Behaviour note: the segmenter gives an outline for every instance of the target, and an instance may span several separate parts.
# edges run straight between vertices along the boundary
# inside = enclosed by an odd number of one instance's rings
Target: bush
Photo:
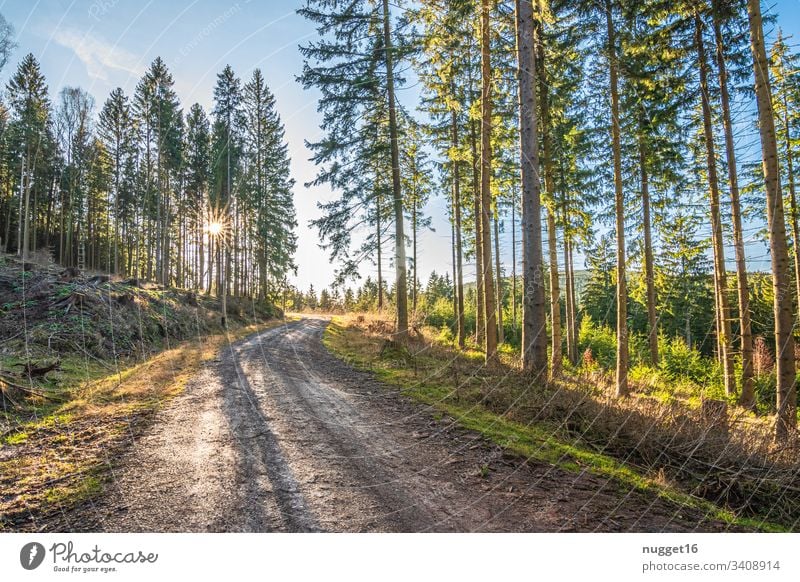
[[[584,353],[588,348],[593,358],[603,369],[613,369],[616,365],[616,340],[615,333],[610,327],[595,325],[590,316],[586,315],[582,320],[579,332],[578,343],[579,352]]]
[[[682,338],[662,338],[659,343],[660,358],[659,367],[665,377],[673,381],[682,380],[689,380],[699,385],[704,386],[714,381],[716,375],[713,361],[703,357],[700,352],[688,346]]]
[[[426,324],[439,328],[452,326],[455,320],[452,301],[445,298],[438,298],[431,306],[425,306],[426,311],[425,320]]]
[[[442,326],[436,338],[437,342],[443,345],[449,346],[454,344],[455,340],[455,336],[453,332],[449,326]]]

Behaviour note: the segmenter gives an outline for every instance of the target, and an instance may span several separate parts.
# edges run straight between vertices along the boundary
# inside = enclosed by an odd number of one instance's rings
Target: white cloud
[[[54,32],[52,38],[58,44],[72,50],[85,66],[90,77],[107,81],[109,70],[119,70],[137,76],[141,75],[144,69],[138,57],[124,49],[109,43],[95,36],[89,36],[67,29],[59,29]]]

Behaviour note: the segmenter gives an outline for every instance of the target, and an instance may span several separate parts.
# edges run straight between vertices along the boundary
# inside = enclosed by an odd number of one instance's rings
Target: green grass
[[[522,423],[491,411],[482,405],[479,398],[470,398],[469,392],[457,394],[450,379],[445,380],[429,377],[422,381],[409,366],[398,365],[404,358],[398,356],[396,348],[380,350],[380,339],[366,335],[358,328],[344,326],[341,321],[334,319],[323,336],[323,343],[332,353],[358,368],[372,372],[382,382],[398,387],[403,394],[435,408],[440,415],[449,415],[462,426],[475,431],[504,448],[523,457],[554,465],[572,472],[588,471],[596,475],[610,479],[622,488],[633,489],[652,494],[680,506],[701,511],[711,518],[750,530],[787,531],[782,525],[739,516],[706,500],[688,494],[676,487],[659,481],[609,455],[596,451],[584,443],[572,440],[561,432],[552,422],[542,421]],[[475,361],[475,353],[465,355],[469,361]],[[430,364],[437,365],[436,356],[432,356]],[[425,362],[417,362],[421,368]]]

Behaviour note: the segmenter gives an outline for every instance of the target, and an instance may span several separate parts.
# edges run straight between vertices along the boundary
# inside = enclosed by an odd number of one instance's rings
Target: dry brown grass
[[[216,356],[227,343],[283,322],[276,320],[269,323],[243,327],[199,340],[185,342],[146,361],[102,378],[84,383],[73,388],[73,398],[45,416],[26,423],[7,433],[0,441],[0,530],[36,529],[36,523],[50,513],[65,509],[100,493],[108,473],[120,453],[153,417],[153,413],[183,391],[188,381],[204,363]]]

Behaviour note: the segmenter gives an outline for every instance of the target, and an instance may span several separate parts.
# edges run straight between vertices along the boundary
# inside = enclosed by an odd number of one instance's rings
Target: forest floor
[[[322,342],[328,319],[306,316],[226,345],[218,357],[208,361],[169,405],[158,412],[152,424],[113,465],[112,478],[104,485],[105,493],[39,524],[42,529],[62,531],[685,531],[722,531],[731,526],[698,509],[679,505],[651,493],[625,487],[618,481],[587,471],[574,471],[518,454],[461,425],[457,419],[405,395],[401,389],[377,381],[371,372],[357,370],[330,352]],[[330,332],[342,337],[338,326]]]

